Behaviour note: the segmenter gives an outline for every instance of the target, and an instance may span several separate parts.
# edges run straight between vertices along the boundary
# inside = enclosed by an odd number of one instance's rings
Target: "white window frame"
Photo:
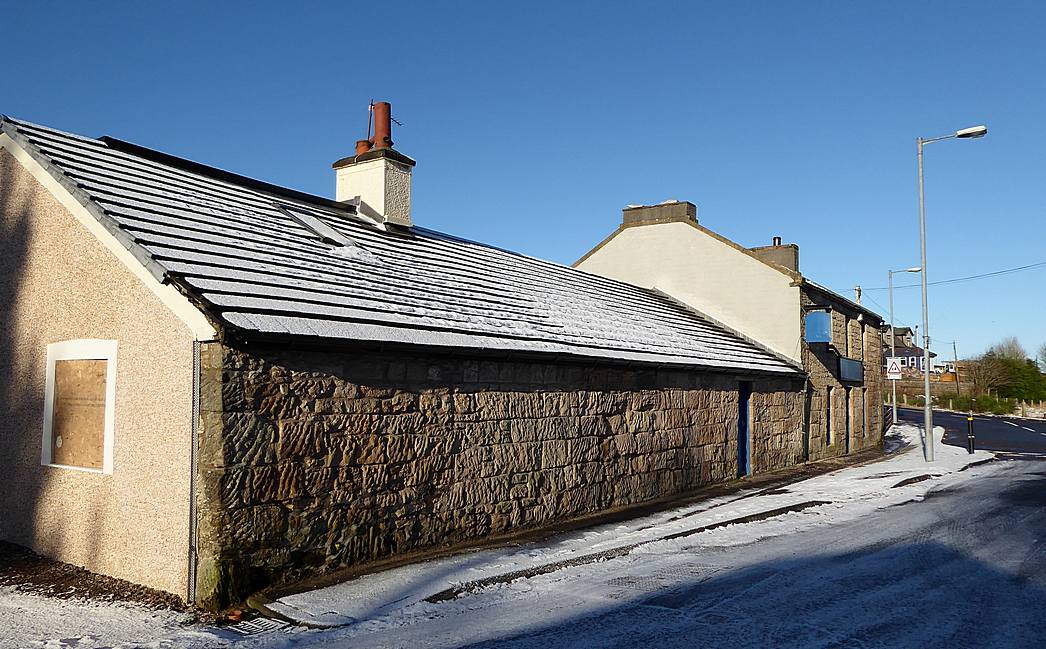
[[[46,466],[93,473],[112,474],[113,470],[117,360],[118,344],[116,340],[87,339],[77,339],[48,344],[47,349],[47,358],[44,403],[41,464]],[[107,364],[103,443],[103,465],[101,469],[58,464],[52,463],[52,445],[55,369],[55,363],[60,360],[105,360]]]

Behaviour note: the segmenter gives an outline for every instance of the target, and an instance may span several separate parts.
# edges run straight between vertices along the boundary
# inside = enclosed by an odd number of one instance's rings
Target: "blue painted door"
[[[737,451],[738,455],[737,470],[738,477],[749,475],[751,468],[750,450],[751,446],[750,437],[750,402],[752,387],[751,382],[739,382],[738,431]]]

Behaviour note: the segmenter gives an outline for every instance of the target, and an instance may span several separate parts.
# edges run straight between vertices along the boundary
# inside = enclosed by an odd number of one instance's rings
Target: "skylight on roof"
[[[302,207],[282,204],[276,206],[304,227],[312,232],[322,241],[332,247],[330,252],[336,256],[354,260],[372,263],[381,263],[380,259],[372,253],[360,246],[352,239],[326,223],[320,218],[324,214]]]
[[[354,241],[342,233],[323,222],[315,213],[299,207],[280,204],[277,206],[300,224],[317,235],[320,240],[335,246],[357,246]]]

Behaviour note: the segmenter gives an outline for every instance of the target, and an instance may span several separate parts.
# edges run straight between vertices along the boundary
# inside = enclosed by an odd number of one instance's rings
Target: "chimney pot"
[[[412,225],[411,211],[412,171],[415,161],[392,148],[391,131],[391,108],[388,102],[373,103],[374,135],[372,139],[356,140],[354,155],[338,160],[332,165],[336,175],[336,200],[340,202],[359,200],[357,206],[359,213],[386,223],[407,227]]]
[[[391,104],[383,101],[375,103],[373,107],[374,117],[374,133],[373,144],[375,148],[391,148],[393,144],[391,133]]]
[[[782,238],[779,236],[774,236],[772,240],[772,245],[776,246],[780,246],[782,243]]]

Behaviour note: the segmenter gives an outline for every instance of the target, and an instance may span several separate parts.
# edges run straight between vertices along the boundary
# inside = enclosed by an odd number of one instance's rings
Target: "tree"
[[[1026,360],[1028,356],[1026,351],[1016,337],[1011,336],[1004,339],[989,349],[989,352],[1000,358],[1012,360],[1022,361]]]
[[[990,351],[970,362],[966,374],[968,381],[972,383],[976,394],[983,394],[989,389],[997,389],[1009,385],[1010,377],[1005,361],[992,351]]]
[[[1043,343],[1040,347],[1038,353],[1038,360],[1041,368],[1043,372],[1046,372],[1046,343]]]
[[[1039,400],[1046,399],[1046,375],[1041,374],[1035,361],[1028,359],[1020,362],[1007,359],[1003,361],[1008,364],[1008,370],[1011,378],[1010,385],[1006,388],[1000,390],[1000,396],[1024,400]]]

